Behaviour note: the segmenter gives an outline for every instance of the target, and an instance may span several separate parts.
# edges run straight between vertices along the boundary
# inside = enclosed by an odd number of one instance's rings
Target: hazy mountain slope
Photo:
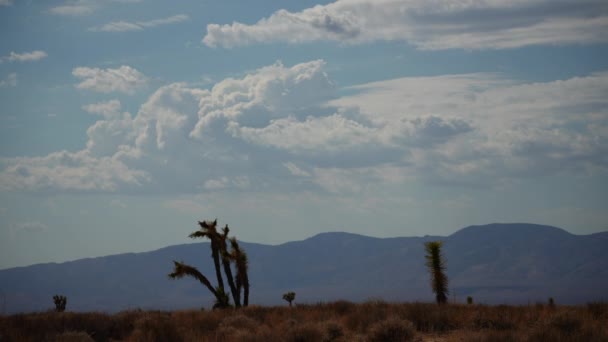
[[[383,298],[387,300],[432,300],[424,259],[423,242],[444,239],[451,288],[459,301],[472,294],[476,300],[491,303],[522,303],[544,300],[553,295],[559,303],[572,303],[598,299],[608,299],[608,233],[577,236],[555,227],[525,224],[493,224],[467,227],[447,237],[375,238],[346,233],[323,233],[307,239],[274,246],[242,243],[250,257],[251,302],[261,304],[281,304],[281,294],[289,290],[297,292],[296,302],[311,302],[341,299],[360,301],[372,298]],[[201,285],[190,279],[170,280],[166,277],[172,267],[172,260],[182,260],[198,267],[212,279],[213,271],[208,243],[195,243],[168,247],[153,252],[116,255],[57,264],[42,264],[0,271],[0,293],[5,299],[0,309],[10,312],[51,309],[53,293],[68,296],[68,308],[72,310],[99,310],[114,311],[133,307],[167,309],[209,306],[212,299]]]

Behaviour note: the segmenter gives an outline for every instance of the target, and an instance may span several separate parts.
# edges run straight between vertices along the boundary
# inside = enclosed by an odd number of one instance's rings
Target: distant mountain
[[[291,290],[296,292],[296,302],[313,302],[343,299],[354,301],[381,299],[392,301],[432,301],[427,270],[424,265],[423,242],[440,239],[444,241],[452,299],[461,302],[470,294],[476,302],[495,303],[532,303],[552,297],[559,303],[580,303],[608,298],[608,232],[585,235],[573,235],[559,228],[529,224],[492,224],[467,227],[447,237],[434,236],[390,238],[375,238],[347,233],[323,233],[307,239],[274,246],[242,242],[250,258],[251,300],[252,304],[281,304],[281,294]],[[191,279],[171,280],[166,276],[172,270],[172,260],[181,260],[198,267],[212,279],[212,267],[208,243],[196,243],[168,247],[153,252],[124,254],[79,260],[58,264],[52,263],[0,270],[0,310],[10,313],[51,309],[53,294],[62,294],[68,297],[68,310],[87,310],[116,311],[130,308],[167,309],[209,307],[212,299],[205,288]]]

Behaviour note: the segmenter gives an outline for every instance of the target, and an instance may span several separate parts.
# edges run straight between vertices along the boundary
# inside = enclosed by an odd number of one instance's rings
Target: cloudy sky
[[[578,235],[608,230],[608,2],[602,0],[365,0],[312,1],[178,0],[0,0],[0,268],[159,248],[186,242],[198,219],[217,218],[243,240],[270,244],[305,238],[324,231],[346,231],[381,237],[435,234],[447,235],[467,225],[497,222],[529,222],[559,226]]]

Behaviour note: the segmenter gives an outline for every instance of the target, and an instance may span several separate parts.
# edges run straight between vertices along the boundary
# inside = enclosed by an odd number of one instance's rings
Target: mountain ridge
[[[342,300],[360,301],[370,298],[382,298],[393,301],[432,301],[424,259],[423,242],[439,239],[443,240],[451,288],[461,302],[466,295],[473,295],[478,303],[523,303],[545,299],[552,296],[565,303],[579,303],[591,300],[606,299],[604,288],[608,288],[608,251],[605,247],[606,232],[587,235],[575,235],[556,227],[528,224],[491,224],[466,227],[448,236],[396,237],[381,238],[342,232],[319,233],[307,239],[274,245],[241,242],[250,257],[250,275],[252,286],[251,304],[273,305],[282,303],[281,294],[287,291],[296,291],[299,302]],[[209,306],[212,299],[202,286],[191,279],[172,281],[167,278],[172,266],[172,260],[180,260],[198,267],[204,274],[213,274],[207,241],[169,246],[143,253],[123,253],[103,257],[87,258],[60,263],[46,263],[0,270],[0,289],[6,296],[7,312],[37,311],[50,308],[52,295],[59,293],[68,296],[68,309],[83,311],[90,310],[117,311],[135,307],[154,309],[176,309]]]

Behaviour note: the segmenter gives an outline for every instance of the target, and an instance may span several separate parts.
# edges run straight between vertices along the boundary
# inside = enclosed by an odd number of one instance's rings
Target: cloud
[[[403,169],[434,182],[478,184],[497,184],[504,180],[551,175],[562,172],[580,173],[593,172],[604,172],[608,166],[606,142],[608,135],[608,100],[602,97],[608,89],[608,73],[603,72],[581,77],[542,83],[523,83],[502,79],[500,75],[480,74],[414,78],[405,78],[374,83],[352,88],[360,93],[332,101],[333,105],[359,108],[363,112],[386,119],[391,118],[396,111],[414,117],[427,113],[439,113],[472,122],[475,129],[468,134],[454,137],[448,144],[440,144],[431,149],[414,148],[409,160],[411,164]]]
[[[421,49],[438,50],[455,48],[470,49],[501,49],[543,44],[590,44],[607,42],[608,38],[604,33],[608,28],[608,7],[603,0],[541,0],[521,1],[501,0],[489,1],[417,0],[339,0],[326,5],[317,5],[299,12],[279,11],[250,25],[237,22],[230,24],[208,24],[203,42],[210,47],[233,47],[253,44],[279,42],[300,43],[319,41],[334,41],[350,44],[357,44],[378,41],[405,41]]]
[[[12,191],[16,189],[27,189],[37,191],[53,190],[66,191],[100,191],[109,192],[118,190],[120,185],[140,185],[147,180],[146,172],[131,170],[121,161],[111,157],[93,157],[88,151],[84,150],[74,153],[64,151],[52,153],[44,157],[33,157],[11,158],[8,167],[3,168],[0,184],[0,188],[4,191]]]
[[[99,5],[94,1],[86,0],[76,0],[74,1],[69,1],[62,5],[53,7],[48,10],[52,14],[66,16],[84,16],[89,15],[96,11]]]
[[[47,57],[48,56],[46,52],[40,50],[36,50],[36,51],[21,53],[21,54],[13,52],[12,52],[7,56],[2,57],[2,60],[6,60],[10,62],[26,62],[37,61]]]
[[[0,0],[0,6],[11,6],[13,4],[11,0]]]
[[[139,3],[144,0],[67,0],[64,4],[57,6],[52,7],[49,9],[49,13],[57,15],[70,16],[84,16],[91,15],[99,9],[112,3],[121,3],[125,4],[134,3]]]
[[[190,18],[184,14],[179,14],[165,18],[157,19],[146,21],[131,22],[121,21],[111,22],[106,24],[99,27],[94,27],[90,28],[91,31],[104,32],[117,32],[136,31],[140,31],[145,29],[187,21]]]
[[[16,73],[11,73],[4,79],[0,80],[0,88],[9,87],[13,87],[17,86],[18,78]]]
[[[83,67],[78,67],[72,70],[72,75],[83,80],[76,87],[80,89],[86,89],[104,93],[117,92],[132,94],[139,88],[147,85],[147,78],[140,72],[132,67],[124,65],[116,69],[106,69]]]
[[[105,119],[112,119],[116,118],[121,115],[120,111],[121,107],[121,104],[119,100],[109,100],[111,101],[102,102],[83,106],[82,109],[90,113],[102,115]]]
[[[561,174],[575,175],[604,174],[608,168],[608,71],[562,80],[532,83],[512,80],[498,74],[482,73],[425,77],[409,77],[370,83],[338,90],[327,73],[324,61],[317,60],[290,66],[278,63],[257,69],[242,77],[223,79],[207,90],[180,83],[169,84],[158,89],[132,114],[122,110],[120,101],[112,100],[83,106],[84,111],[99,115],[98,120],[87,129],[87,143],[80,152],[54,152],[46,156],[0,159],[0,189],[11,191],[75,191],[176,193],[306,191],[318,190],[333,193],[360,193],[379,187],[395,188],[413,180],[437,184],[454,184],[482,187],[495,187],[515,180]]]

